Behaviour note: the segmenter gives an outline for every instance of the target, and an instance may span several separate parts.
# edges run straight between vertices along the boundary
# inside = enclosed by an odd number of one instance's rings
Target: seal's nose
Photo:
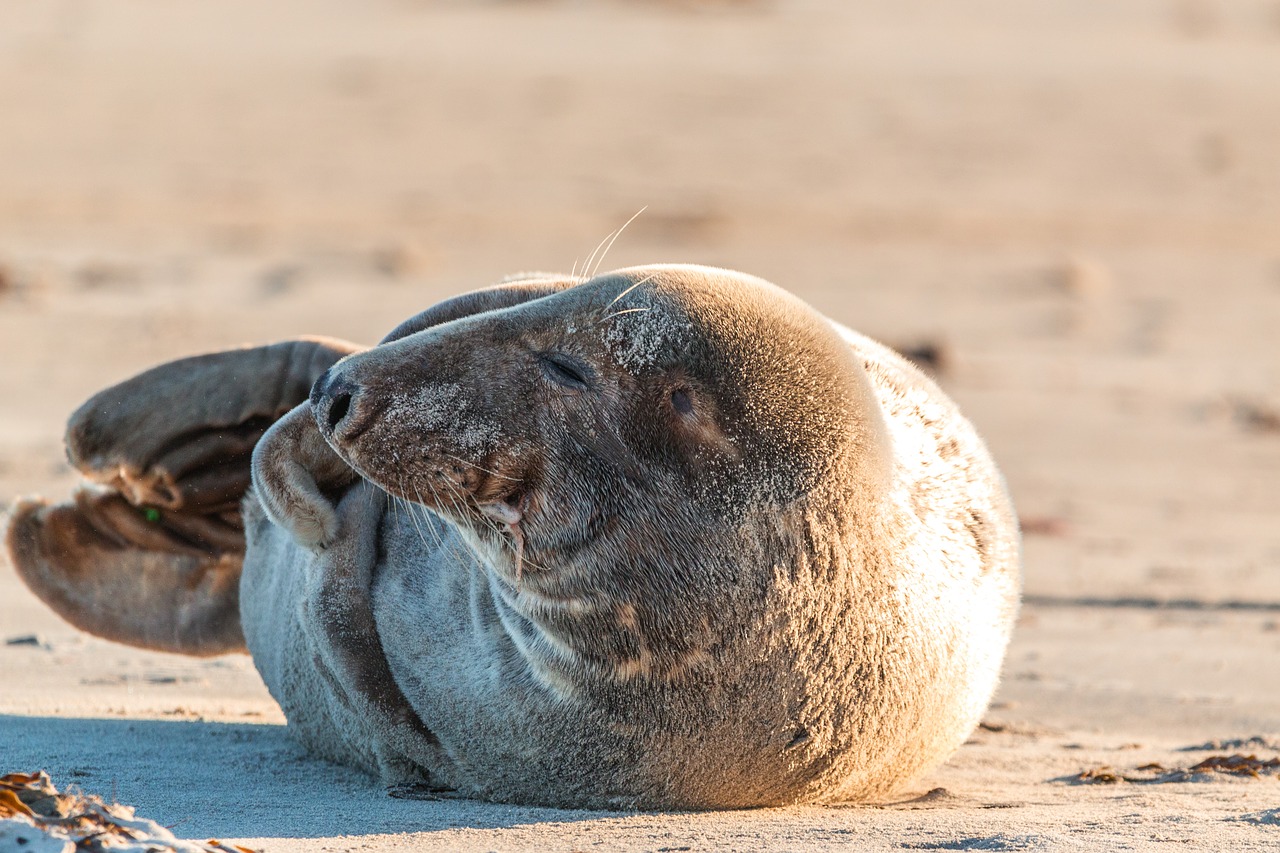
[[[312,386],[310,401],[314,417],[323,432],[330,436],[336,433],[341,423],[351,410],[352,404],[359,391],[359,387],[342,375],[334,375],[332,369],[325,371]]]

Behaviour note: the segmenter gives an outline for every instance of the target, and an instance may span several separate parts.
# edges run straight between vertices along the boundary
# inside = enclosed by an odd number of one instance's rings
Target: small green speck
[[[146,521],[151,523],[155,523],[159,521],[161,517],[161,514],[159,510],[153,507],[145,507],[143,510],[143,515]]]

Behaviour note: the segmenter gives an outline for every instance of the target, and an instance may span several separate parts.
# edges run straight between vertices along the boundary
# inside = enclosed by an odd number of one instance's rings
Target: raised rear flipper
[[[245,544],[239,505],[250,482],[251,455],[256,442],[272,423],[306,399],[314,379],[341,357],[361,348],[329,339],[300,339],[262,347],[233,350],[178,360],[156,367],[95,395],[70,417],[66,441],[69,460],[97,485],[84,487],[70,501],[52,506],[41,500],[23,500],[14,507],[5,539],[18,576],[49,606],[77,627],[118,642],[164,651],[209,655],[245,649],[239,619],[239,579]]]
[[[257,441],[274,422],[307,398],[314,380],[341,357],[364,348],[346,342],[324,338],[303,338],[264,346],[219,352],[177,360],[158,366],[99,393],[82,405],[69,419],[66,439],[68,458],[87,478],[121,492],[135,504],[199,513],[236,510],[250,481],[250,455]]]

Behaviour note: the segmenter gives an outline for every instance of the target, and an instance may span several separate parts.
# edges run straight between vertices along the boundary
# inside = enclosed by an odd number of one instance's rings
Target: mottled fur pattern
[[[749,276],[701,267],[663,266],[625,270],[584,281],[535,276],[451,300],[407,322],[378,347],[349,354],[317,379],[309,399],[277,422],[253,450],[254,491],[243,505],[247,544],[240,598],[244,636],[257,666],[301,739],[324,756],[374,770],[388,781],[423,780],[494,800],[580,807],[713,808],[879,797],[950,754],[972,730],[993,693],[1017,606],[1020,562],[1016,527],[1002,481],[977,435],[936,386],[894,352],[830,323],[786,293]]]

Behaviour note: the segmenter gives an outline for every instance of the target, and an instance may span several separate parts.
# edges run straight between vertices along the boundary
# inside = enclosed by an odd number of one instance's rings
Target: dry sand
[[[237,838],[267,850],[532,849],[1167,849],[1280,848],[1280,777],[1174,773],[1218,754],[1280,755],[1280,62],[1280,8],[1274,1],[904,0],[896,3],[568,0],[337,3],[332,0],[31,0],[0,5],[0,357],[0,501],[31,491],[62,497],[76,482],[59,449],[62,419],[91,392],[161,359],[313,331],[369,342],[432,301],[521,269],[566,269],[641,206],[649,207],[612,249],[607,266],[665,260],[722,264],[769,277],[848,325],[900,346],[939,345],[942,381],[991,443],[1026,524],[1026,604],[989,720],[955,758],[889,804],[689,815],[596,814],[390,797],[369,778],[309,758],[285,736],[280,715],[245,657],[196,661],[91,640],[55,619],[0,565],[0,772],[47,768],[57,781],[121,800],[187,838]],[[1078,785],[1070,777],[1106,765],[1136,781]]]

